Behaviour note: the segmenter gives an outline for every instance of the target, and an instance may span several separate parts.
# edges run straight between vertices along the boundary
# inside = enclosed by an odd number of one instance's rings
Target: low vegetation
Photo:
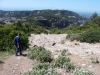
[[[68,72],[72,71],[73,72],[74,71],[76,66],[75,65],[74,63],[70,62],[65,62],[64,65],[66,72]]]
[[[51,62],[52,58],[51,57],[51,52],[46,50],[45,48],[40,46],[41,47],[36,46],[31,49],[30,50],[29,55],[28,53],[28,57],[32,59],[36,59],[41,62]]]
[[[65,55],[68,50],[64,49],[61,51],[61,55],[64,56],[65,56]]]
[[[77,40],[81,42],[93,43],[100,42],[100,23],[99,22],[100,16],[99,16],[95,13],[91,16],[90,20],[87,21],[83,26],[79,26],[71,25],[67,28],[65,28],[64,33],[66,31],[67,34],[68,32],[68,36],[66,38],[71,40],[74,41],[72,40]]]
[[[75,67],[74,63],[70,62],[70,58],[69,58],[65,56],[59,56],[59,57],[53,60],[52,63],[52,65],[53,63],[55,67],[63,68],[67,71],[66,72],[72,71],[76,68]]]
[[[94,75],[94,73],[88,70],[83,69],[80,67],[76,67],[74,73],[74,75]]]
[[[51,53],[43,47],[39,46],[40,47],[36,46],[32,48],[30,48],[30,53],[29,51],[28,57],[32,59],[37,59],[41,57],[42,58],[42,62],[41,59],[39,59],[40,63],[34,65],[32,69],[29,71],[23,74],[26,75],[64,75],[62,73],[58,73],[60,72],[56,69],[63,69],[67,72],[65,73],[72,72],[73,74],[74,75],[94,75],[93,72],[86,70],[82,69],[81,67],[77,67],[74,63],[71,62],[70,58],[66,57],[67,56],[62,56],[62,55],[57,57],[56,59],[52,59],[49,63],[48,59],[51,59]],[[64,53],[66,50],[63,50]],[[45,53],[43,52],[41,51],[45,51]]]
[[[74,41],[72,40],[77,40],[81,42],[93,43],[100,42],[100,28],[92,28],[94,29],[90,29],[81,33],[76,34],[78,33],[74,34],[69,34],[66,38],[71,40]]]
[[[80,35],[80,41],[83,42],[93,43],[100,42],[100,28],[94,28],[96,29],[91,29],[85,32]]]
[[[55,67],[63,67],[64,63],[66,62],[70,62],[70,58],[68,58],[64,56],[59,56],[57,59],[53,60],[53,62],[55,65]]]
[[[45,63],[39,63],[41,64],[34,65],[31,71],[26,72],[24,75],[61,75],[61,73],[58,73],[57,70],[58,69],[52,68],[51,64]]]

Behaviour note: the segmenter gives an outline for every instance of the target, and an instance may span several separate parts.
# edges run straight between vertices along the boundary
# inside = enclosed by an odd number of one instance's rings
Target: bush
[[[61,44],[64,44],[65,42],[65,40],[61,40]]]
[[[96,29],[91,29],[85,32],[80,35],[80,41],[82,42],[86,42],[91,43],[100,42],[100,29],[98,28],[94,28]]]
[[[48,63],[41,63],[37,65],[34,65],[33,69],[39,69],[37,70],[42,69],[48,69],[50,64]]]
[[[75,65],[73,63],[69,62],[65,62],[64,64],[66,71],[70,71],[75,69]]]
[[[61,51],[61,54],[63,57],[68,50],[64,49]]]
[[[2,50],[3,51],[7,51],[5,50],[9,47],[11,49],[15,49],[13,48],[14,46],[14,45],[13,41],[15,36],[17,36],[18,32],[20,32],[22,34],[21,39],[22,44],[22,48],[28,47],[28,35],[27,37],[26,33],[22,32],[24,31],[18,31],[14,29],[12,25],[4,25],[4,27],[2,28],[0,28],[0,52]]]
[[[56,28],[53,28],[51,31],[51,33],[56,34],[60,34],[61,33],[60,29]]]
[[[30,49],[30,54],[29,52],[28,57],[32,59],[36,59],[40,61],[41,62],[51,62],[52,61],[51,56],[51,52],[46,50],[46,49],[40,46],[41,47],[35,46],[37,47],[32,47],[34,48]]]
[[[80,40],[80,33],[75,33],[73,34],[68,34],[66,37],[66,39],[70,39],[72,41],[76,40]]]
[[[62,75],[56,71],[56,69],[50,67],[50,64],[46,63],[41,63],[37,65],[34,65],[32,70],[28,72],[24,73],[24,75]]]
[[[17,31],[13,30],[15,31],[10,31],[12,32],[8,35],[11,37],[8,38],[12,40],[11,44],[12,43],[13,45],[14,41],[13,42],[14,38],[15,37],[17,36],[19,32],[21,33],[21,45],[22,49],[29,47],[28,46],[28,35],[26,34],[22,31]]]
[[[10,49],[8,46],[6,49],[7,54],[10,55],[15,53],[15,50],[14,49]]]
[[[74,75],[94,75],[94,73],[88,70],[85,70],[80,67],[77,67],[74,72]]]
[[[63,67],[64,63],[66,62],[70,62],[70,58],[68,58],[64,56],[59,56],[58,58],[53,61],[53,63],[54,63],[56,67]]]

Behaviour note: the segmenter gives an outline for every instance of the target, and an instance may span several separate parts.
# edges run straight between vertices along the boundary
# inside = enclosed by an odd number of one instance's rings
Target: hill
[[[14,21],[19,20],[33,22],[37,22],[37,20],[40,24],[40,25],[44,26],[53,27],[64,28],[71,24],[80,25],[84,24],[84,22],[88,19],[86,18],[81,16],[77,13],[72,11],[66,10],[41,10],[27,11],[2,11],[1,9],[0,14],[0,22],[7,23],[9,23],[10,21],[10,23]]]

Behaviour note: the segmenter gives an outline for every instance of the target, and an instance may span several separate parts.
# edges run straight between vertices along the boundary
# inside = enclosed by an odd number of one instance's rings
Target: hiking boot
[[[21,52],[20,55],[23,55]]]
[[[18,56],[18,54],[15,54],[15,56]]]

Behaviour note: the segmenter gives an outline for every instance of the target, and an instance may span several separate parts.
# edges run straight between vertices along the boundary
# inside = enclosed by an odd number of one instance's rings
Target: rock
[[[29,48],[26,50],[29,51]]]
[[[82,66],[86,66],[86,64],[82,64]]]
[[[55,59],[60,55],[54,55],[54,59]]]
[[[57,43],[53,43],[52,46],[53,46]]]
[[[90,68],[92,68],[92,65],[87,66]]]
[[[28,70],[31,71],[33,69],[31,68]]]
[[[56,50],[56,52],[61,52],[60,48],[59,50]]]

